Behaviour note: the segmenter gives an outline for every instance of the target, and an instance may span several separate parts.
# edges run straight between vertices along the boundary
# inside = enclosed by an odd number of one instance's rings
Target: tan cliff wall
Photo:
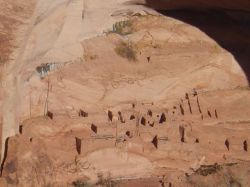
[[[4,73],[4,79],[1,83],[1,87],[0,98],[1,98],[0,105],[4,105],[1,108],[3,109],[0,115],[0,119],[3,119],[4,123],[11,123],[16,126],[18,119],[16,119],[16,111],[13,111],[18,104],[18,101],[13,101],[17,99],[17,97],[11,95],[17,91],[14,89],[9,89],[15,82],[20,80],[8,75],[14,70],[16,65],[20,66],[21,63],[17,62],[17,54],[20,57],[24,55],[32,57],[31,53],[26,53],[31,49],[28,49],[23,55],[17,48],[23,45],[24,35],[27,29],[35,7],[35,1],[30,2],[25,0],[16,2],[12,0],[4,1],[0,1],[1,7],[1,13],[0,15],[2,32],[0,34],[0,39],[1,61],[7,61],[6,65],[1,65],[1,74]],[[146,5],[156,9],[168,9],[191,8],[195,8],[199,9],[206,8],[218,8],[238,10],[246,11],[250,10],[250,6],[247,0],[233,1],[207,1],[197,0],[187,1],[181,0],[177,1],[151,0],[137,0],[131,2]],[[39,12],[44,10],[40,9],[37,14],[36,24],[40,24],[40,21],[46,20],[43,16],[39,16]],[[16,130],[10,127],[10,125],[5,125],[6,129],[2,131],[14,131],[9,134],[14,134]],[[65,41],[60,36],[56,46],[64,45]],[[69,33],[65,23],[62,35]],[[51,54],[55,55],[59,52],[53,49],[46,54]],[[81,34],[80,37],[84,38],[86,34],[90,33],[91,29],[87,30],[85,28],[85,35]],[[51,8],[45,13],[53,13],[54,10],[52,6],[48,6]],[[33,50],[37,55],[42,44],[38,46],[37,53],[35,46]],[[46,8],[46,3],[40,3],[40,6]],[[67,14],[70,14],[70,7],[68,7]],[[30,39],[27,35],[25,39],[29,38],[32,43],[32,36]],[[98,1],[92,4],[99,5]],[[69,20],[66,20],[68,22],[75,23]],[[89,22],[84,22],[83,25],[85,25]],[[56,8],[58,3],[54,3]],[[105,8],[102,10],[106,9],[104,5],[100,5]],[[16,70],[16,74],[20,71]],[[36,30],[33,31],[36,35]],[[79,36],[79,33],[74,34]],[[8,136],[4,135],[3,138]],[[82,3],[78,4],[82,6]],[[95,9],[91,6],[89,6],[89,7]],[[13,106],[9,106],[11,103]],[[6,109],[10,107],[10,110]],[[72,50],[74,51],[74,46]],[[60,1],[58,1],[60,5]]]
[[[0,79],[1,83],[0,100],[0,105],[1,109],[0,116],[2,147],[2,153],[4,152],[3,148],[6,137],[16,134],[10,127],[10,123],[16,121],[16,114],[13,109],[9,110],[7,105],[10,104],[8,98],[10,99],[10,95],[16,91],[12,89],[9,89],[14,82],[16,81],[15,76],[10,78],[10,74],[15,67],[19,63],[18,54],[23,41],[23,36],[26,31],[29,21],[32,16],[35,6],[35,0],[28,1],[24,0],[17,1],[11,0],[1,0],[0,3],[0,54],[1,61],[0,64]],[[1,154],[1,161],[3,158],[3,154]],[[6,113],[8,117],[6,119]]]
[[[249,155],[242,148],[243,141],[249,141],[247,134],[250,129],[244,129],[245,124],[249,124],[249,91],[244,73],[233,55],[219,46],[217,42],[199,28],[168,16],[147,14],[143,11],[131,13],[131,9],[138,6],[125,7],[113,0],[86,0],[85,9],[81,0],[72,1],[64,0],[40,0],[34,14],[32,10],[36,6],[31,7],[26,20],[15,28],[14,40],[17,47],[12,49],[12,59],[5,66],[2,84],[3,113],[3,147],[8,149],[2,169],[2,179],[6,179],[7,183],[20,186],[45,186],[51,182],[55,182],[53,186],[60,186],[64,183],[78,179],[78,173],[96,180],[96,168],[100,170],[109,168],[115,176],[137,174],[142,177],[151,164],[146,160],[133,172],[133,165],[119,158],[112,147],[117,144],[123,150],[133,152],[137,150],[136,154],[143,155],[144,159],[129,153],[134,161],[148,159],[158,162],[159,166],[187,169],[196,162],[202,163],[207,154],[206,164],[212,164],[216,161],[229,162],[225,157],[247,159]],[[133,32],[125,37],[117,33],[111,33],[96,37],[118,20],[114,15],[130,13]],[[52,72],[42,80],[36,71],[36,67],[44,63],[60,62],[60,70]],[[130,61],[117,53],[117,48],[129,41],[133,44],[132,48],[137,57],[137,61]],[[219,35],[226,32],[232,36],[239,29],[227,22]],[[74,147],[76,138],[81,139],[82,153]],[[85,158],[98,165],[85,169]],[[213,23],[218,19],[213,19],[208,22],[202,20],[208,28],[215,28]],[[111,124],[107,119],[109,109],[115,115]],[[230,142],[231,154],[225,147],[224,142],[227,138]],[[113,139],[107,142],[99,138],[106,134]],[[156,134],[160,139],[158,152],[158,143],[151,143]],[[115,165],[101,160],[110,160],[110,155],[114,156]],[[43,116],[46,102],[50,116]],[[117,136],[125,136],[125,140],[117,143]],[[19,125],[23,126],[18,135],[9,138],[17,133]],[[250,38],[239,33],[239,39]],[[82,8],[87,11],[82,16]],[[137,119],[140,126],[135,127]],[[230,127],[234,122],[236,127]],[[72,165],[74,171],[70,174]],[[133,113],[134,119],[129,118]],[[92,126],[98,128],[93,131]],[[104,153],[108,158],[103,158]],[[55,181],[54,175],[59,180]],[[212,31],[218,32],[217,28]],[[63,65],[70,60],[69,64]],[[140,131],[142,136],[138,137]]]
[[[49,63],[54,62],[63,63],[77,59],[83,56],[81,42],[83,39],[102,34],[104,30],[112,26],[113,23],[116,22],[116,18],[108,19],[113,12],[120,9],[126,0],[120,1],[112,0],[105,2],[98,0],[84,0],[84,4],[82,0],[73,1],[65,0],[60,0],[32,1],[24,0],[17,3],[14,1],[0,1],[3,15],[9,19],[3,27],[5,29],[9,29],[13,30],[13,35],[8,35],[13,44],[10,45],[10,49],[8,52],[4,46],[8,59],[3,67],[3,76],[1,81],[2,85],[1,93],[2,99],[0,103],[2,109],[2,146],[7,137],[15,135],[18,131],[18,124],[29,117],[29,91],[28,82],[30,77],[36,75],[36,67],[43,63]],[[7,36],[2,37],[6,40]],[[84,16],[85,9],[87,10]],[[15,20],[17,23],[13,24]],[[2,147],[2,153],[4,148]]]

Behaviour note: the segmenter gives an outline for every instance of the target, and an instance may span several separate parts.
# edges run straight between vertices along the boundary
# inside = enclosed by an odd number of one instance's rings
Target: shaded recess
[[[155,0],[157,1],[146,0],[145,5],[155,9],[163,15],[174,18],[186,23],[194,26],[198,28],[212,38],[223,48],[230,52],[235,58],[238,62],[245,74],[248,79],[248,84],[250,80],[250,2],[241,1],[235,2],[228,1],[230,4],[216,4],[219,2],[214,2],[215,6],[212,6],[213,2],[207,4],[203,2],[198,4],[194,7],[194,2],[189,6],[187,2],[183,3],[179,1],[175,4],[171,1]]]

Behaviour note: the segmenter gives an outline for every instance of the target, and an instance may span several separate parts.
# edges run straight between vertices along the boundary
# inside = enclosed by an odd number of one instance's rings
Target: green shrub
[[[115,22],[117,23],[113,24],[112,33],[116,33],[122,35],[127,35],[133,33],[133,25],[131,20],[127,20],[125,21]]]
[[[117,46],[115,48],[115,52],[120,56],[124,58],[126,58],[130,61],[136,61],[136,51],[132,43],[128,42],[120,41],[122,42],[119,42]]]

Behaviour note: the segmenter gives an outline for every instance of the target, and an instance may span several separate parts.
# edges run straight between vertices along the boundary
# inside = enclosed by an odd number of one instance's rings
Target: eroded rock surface
[[[13,61],[7,60],[4,69],[0,104],[2,105],[2,162],[0,186],[63,186],[77,186],[81,185],[108,186],[249,186],[249,177],[248,168],[250,164],[248,147],[250,128],[250,95],[247,71],[230,50],[221,47],[215,39],[194,25],[159,13],[148,8],[131,4],[126,1],[108,1],[93,0],[82,1],[44,0],[28,6],[24,0],[18,7],[23,17],[19,17],[24,23],[10,25],[1,21],[2,28],[15,30],[7,36],[17,38],[0,45],[1,54],[7,58],[13,54]],[[249,27],[241,23],[232,25],[227,22],[223,22],[228,35],[232,35],[232,30],[241,30],[243,34],[236,37],[226,37],[226,44],[238,42],[240,50],[248,41]],[[5,1],[11,10],[17,6],[13,1]],[[10,17],[15,14],[8,10],[5,16]],[[216,30],[211,22],[206,27]],[[0,34],[0,39],[6,39],[7,35]],[[48,68],[52,64],[54,68]]]

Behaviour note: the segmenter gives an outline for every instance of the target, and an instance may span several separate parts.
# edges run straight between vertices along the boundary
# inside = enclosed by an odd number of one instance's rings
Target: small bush
[[[1,55],[0,58],[0,65],[3,64],[5,64],[5,60],[6,61]]]
[[[121,21],[114,24],[113,25],[112,31],[110,32],[115,33],[122,35],[127,35],[132,33],[133,31],[133,25],[131,20],[126,20],[128,21]]]
[[[105,179],[101,173],[98,177],[99,179],[99,181],[95,184],[98,185],[99,185],[103,187],[115,187],[116,185],[117,184],[113,181],[112,181],[110,176],[109,176],[106,178]]]
[[[78,180],[73,182],[72,181],[72,185],[75,187],[91,187],[91,185],[85,182]]]
[[[115,49],[115,52],[120,56],[124,58],[126,58],[130,61],[136,61],[136,51],[132,43],[128,42],[121,41],[123,42],[119,42]]]
[[[212,47],[212,51],[215,53],[220,53],[221,52],[221,48],[218,44],[214,44]]]
[[[201,165],[200,168],[198,168],[195,172],[200,175],[205,176],[207,176],[215,173],[222,169],[222,166],[221,166],[216,163],[212,165]]]

